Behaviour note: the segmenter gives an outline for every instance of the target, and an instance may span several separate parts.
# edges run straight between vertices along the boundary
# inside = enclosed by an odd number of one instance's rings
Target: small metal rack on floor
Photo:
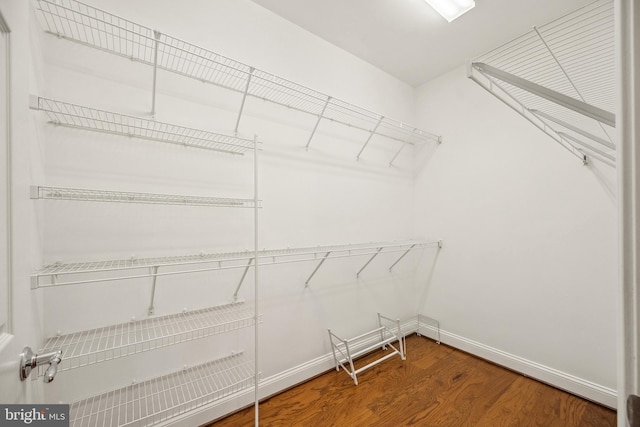
[[[400,356],[402,360],[406,359],[405,346],[405,339],[401,329],[400,320],[388,318],[378,313],[378,328],[355,337],[348,339],[341,338],[335,334],[329,329],[328,331],[337,372],[342,367],[345,372],[351,377],[356,385],[358,385],[357,375],[362,372],[396,355]],[[392,350],[379,358],[371,362],[366,365],[356,369],[354,360],[378,348],[386,351],[388,346]],[[383,323],[394,324],[392,329]],[[397,341],[397,348],[393,343]]]

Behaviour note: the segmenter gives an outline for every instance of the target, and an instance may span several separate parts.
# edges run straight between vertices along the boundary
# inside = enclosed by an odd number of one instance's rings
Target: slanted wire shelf
[[[248,389],[254,385],[254,363],[244,357],[242,352],[233,355],[169,374],[81,400],[70,405],[70,426],[75,427],[88,427],[99,426],[103,427],[150,426]]]
[[[201,196],[148,193],[87,189],[68,188],[40,186],[31,186],[31,199],[38,199],[63,200],[98,202],[107,202],[130,203],[199,206],[250,208],[254,207],[255,203],[253,199],[242,199]]]
[[[254,311],[243,302],[236,302],[224,305],[145,319],[52,337],[46,340],[39,353],[62,350],[62,361],[58,366],[58,371],[65,371],[178,344],[251,326],[255,323]],[[40,368],[39,375],[43,375],[45,369]]]
[[[247,251],[208,253],[175,256],[140,258],[66,263],[58,262],[47,265],[31,275],[31,285],[33,289],[60,286],[152,277],[251,267],[255,262],[255,252]],[[355,244],[262,250],[258,251],[259,266],[310,261],[387,253],[407,252],[414,249],[429,247],[441,247],[441,241],[412,241],[397,242],[378,242],[363,244]],[[158,272],[158,268],[169,268],[167,272]],[[62,276],[71,276],[67,281]]]
[[[62,126],[89,130],[98,132],[132,137],[227,153],[241,155],[253,149],[254,141],[250,140],[203,130],[195,129],[117,113],[35,96],[31,100],[31,108],[42,111],[46,114],[51,123]]]
[[[440,142],[439,136],[391,118],[370,111],[210,51],[74,0],[37,0],[45,31],[59,37],[177,74],[215,85],[251,97],[271,102],[288,108],[306,113],[406,144],[414,145],[418,143]]]
[[[615,167],[616,132],[614,128],[498,79],[484,75],[481,64],[485,64],[609,112],[615,112],[616,106],[615,38],[614,7],[612,0],[598,0],[586,6],[519,37],[473,60],[472,71],[481,73],[489,82],[485,87],[498,97],[513,105],[534,124],[538,123],[543,130],[571,151],[587,154]]]

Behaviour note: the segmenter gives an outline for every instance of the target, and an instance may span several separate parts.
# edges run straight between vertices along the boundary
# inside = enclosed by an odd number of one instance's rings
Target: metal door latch
[[[42,354],[34,354],[30,347],[26,346],[20,356],[20,377],[21,381],[27,380],[32,370],[37,367],[44,364],[49,364],[49,366],[45,372],[44,377],[44,382],[48,383],[52,382],[57,372],[58,365],[62,360],[62,351],[60,350],[53,352]]]

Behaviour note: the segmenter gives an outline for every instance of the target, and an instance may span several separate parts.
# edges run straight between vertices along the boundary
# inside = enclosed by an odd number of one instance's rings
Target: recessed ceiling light
[[[449,22],[451,22],[463,14],[475,7],[475,0],[425,0],[428,4]]]

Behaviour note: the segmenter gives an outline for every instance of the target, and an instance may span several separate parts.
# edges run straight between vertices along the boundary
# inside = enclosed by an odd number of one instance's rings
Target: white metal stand
[[[329,329],[328,331],[337,372],[342,368],[353,380],[356,386],[358,384],[357,375],[362,372],[396,355],[400,356],[402,360],[406,360],[405,339],[401,329],[400,320],[388,318],[378,313],[378,328],[355,337],[348,339],[341,338],[335,334]],[[387,345],[391,351],[364,366],[356,369],[354,361],[359,357],[364,355],[378,348],[383,350],[387,350]],[[392,329],[382,323],[386,322],[394,325]],[[392,344],[397,341],[397,347]]]

